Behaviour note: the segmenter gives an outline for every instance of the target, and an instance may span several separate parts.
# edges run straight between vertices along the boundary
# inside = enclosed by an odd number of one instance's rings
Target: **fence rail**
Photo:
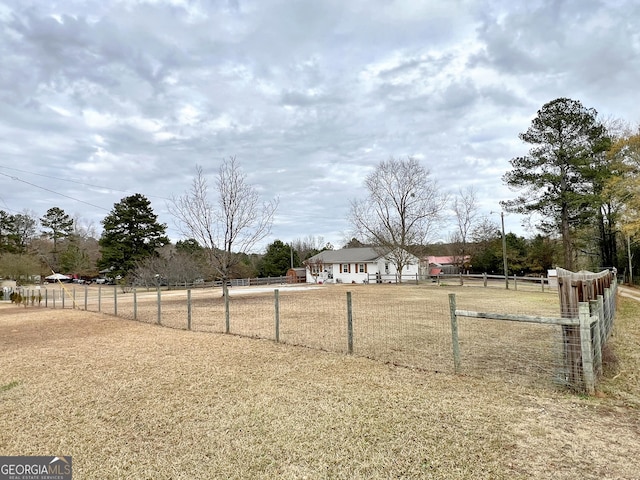
[[[484,288],[460,288],[459,284],[452,284],[452,288],[422,283],[418,285],[367,285],[353,286],[283,285],[266,292],[264,288],[232,288],[231,296],[223,297],[222,290],[211,285],[206,288],[169,289],[160,287],[135,289],[125,293],[120,286],[67,286],[22,292],[24,305],[93,311],[168,327],[270,339],[279,342],[371,358],[394,364],[437,371],[503,378],[506,374],[510,381],[555,383],[592,394],[602,369],[602,351],[611,333],[616,307],[616,279],[593,299],[579,303],[575,312],[560,309],[548,290],[514,291],[495,289],[487,296]],[[522,308],[529,301],[530,312],[512,313]]]
[[[563,306],[564,317],[550,317],[488,313],[457,309],[455,294],[450,294],[451,325],[455,371],[462,371],[460,339],[460,317],[479,319],[528,323],[556,327],[555,331],[539,331],[538,339],[545,337],[556,337],[551,341],[563,348],[555,348],[556,355],[548,362],[557,381],[577,391],[583,391],[591,395],[595,393],[598,377],[603,373],[602,352],[611,333],[615,315],[617,284],[615,278],[608,277],[606,281],[602,282],[600,290],[593,290],[591,294],[597,298],[587,302],[583,301],[577,302],[577,316],[574,309]],[[594,283],[605,277],[604,273],[598,280],[594,279]],[[559,297],[563,297],[562,290]]]

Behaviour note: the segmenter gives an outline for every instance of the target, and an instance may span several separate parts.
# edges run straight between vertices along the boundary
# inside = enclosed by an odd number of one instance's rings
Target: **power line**
[[[21,179],[15,176],[8,175],[4,173],[0,172],[0,174],[13,180],[21,182],[26,184],[57,195],[79,202],[102,210],[109,211],[109,210],[103,207],[72,197],[38,185],[32,183]]]
[[[109,211],[108,209],[73,197],[55,191],[32,183],[21,179],[15,176],[8,175],[4,173],[0,172],[0,175],[7,177],[13,180],[21,182],[26,184],[43,190],[84,204],[100,209],[100,210]],[[173,228],[166,224],[166,229],[180,234],[183,233],[177,229]],[[14,211],[8,207],[6,203],[2,197],[2,202],[7,206],[7,210]],[[17,168],[12,170],[18,170]],[[105,188],[104,186],[99,188]]]
[[[16,211],[10,208],[4,198],[5,197],[0,197],[0,199],[4,205],[7,210],[7,211],[12,212],[16,212]]]
[[[0,172],[0,175],[11,179],[54,194],[75,201],[106,211],[110,211],[108,209],[76,198],[27,181],[12,175]],[[108,187],[105,187],[82,183],[71,180],[67,180],[40,174],[33,174],[54,179],[66,181],[73,183],[77,183],[82,185],[108,189]],[[171,227],[167,223],[166,226],[167,231],[171,231],[180,234],[182,234],[181,230]],[[17,169],[0,165],[0,167],[31,174],[33,173]],[[9,208],[3,197],[0,198],[9,212],[14,212],[14,209]],[[119,191],[125,193],[132,193],[120,190],[111,189],[109,190]],[[155,197],[160,198],[167,200],[171,200],[164,197]]]
[[[116,192],[131,194],[136,192],[127,191],[104,186],[91,184],[75,180],[68,179],[37,173],[26,171],[12,167],[8,167],[4,165],[0,165],[0,168],[6,169],[28,174],[42,177],[76,184],[84,186],[102,189],[109,190]],[[170,201],[171,199],[165,197],[148,195],[147,197],[153,198],[157,198],[166,200]]]

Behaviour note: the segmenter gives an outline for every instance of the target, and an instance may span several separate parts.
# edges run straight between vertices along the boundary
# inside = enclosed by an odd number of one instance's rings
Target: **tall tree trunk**
[[[608,236],[603,214],[599,208],[597,215],[597,220],[599,236],[599,246],[600,266],[606,266],[610,265],[609,251],[608,244]]]
[[[611,267],[616,266],[617,260],[617,254],[616,235],[611,217],[610,212],[604,213],[599,210],[597,217],[600,239],[599,244],[601,263],[600,267]]]

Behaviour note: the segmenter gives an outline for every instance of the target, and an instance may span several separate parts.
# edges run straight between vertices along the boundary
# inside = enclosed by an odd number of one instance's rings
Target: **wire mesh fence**
[[[515,383],[522,384],[574,386],[569,384],[565,371],[564,348],[579,348],[580,344],[570,345],[564,342],[561,326],[541,323],[515,322],[495,319],[481,319],[462,316],[458,318],[460,353],[460,364],[459,373],[488,378],[502,379]],[[575,385],[579,390],[583,385]]]
[[[515,290],[423,283],[398,285],[377,284],[343,285],[282,285],[275,287],[232,287],[226,299],[219,287],[178,290],[142,289],[127,291],[115,286],[69,286],[43,289],[41,306],[52,308],[76,308],[179,329],[232,334],[265,339],[339,353],[349,353],[407,367],[500,379],[521,384],[581,386],[567,372],[567,351],[581,351],[580,335],[569,335],[567,327],[558,324],[525,322],[451,315],[450,294],[455,293],[457,311],[491,312],[495,315],[522,315],[540,318],[560,318],[558,290]],[[602,302],[602,311],[616,311],[610,296],[607,302]],[[452,316],[457,324],[457,345],[453,341]],[[592,337],[602,337],[592,324]],[[597,350],[594,346],[591,353],[596,356]],[[612,322],[613,314],[605,322]]]
[[[504,275],[458,273],[460,274],[440,274],[436,276],[430,277],[428,281],[443,286],[456,286],[481,287],[491,289],[503,289],[517,291],[547,292],[551,291],[554,292],[553,279],[546,277],[522,276],[512,275],[507,277],[506,279]]]

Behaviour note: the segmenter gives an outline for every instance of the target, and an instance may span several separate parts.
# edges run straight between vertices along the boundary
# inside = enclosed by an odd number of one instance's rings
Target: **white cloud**
[[[96,129],[107,129],[115,125],[118,121],[118,119],[112,115],[108,114],[103,114],[99,112],[92,109],[82,111],[83,119],[88,127]]]
[[[527,148],[518,138],[544,102],[566,95],[609,115],[638,123],[635,96],[640,70],[640,4],[631,0],[619,0],[614,8],[598,0],[514,2],[373,0],[311,2],[174,0],[30,2],[6,0],[0,5],[0,139],[0,151],[11,163],[60,178],[69,173],[103,189],[87,188],[83,200],[110,208],[128,192],[147,194],[156,210],[166,216],[164,198],[186,191],[197,163],[213,174],[222,158],[234,155],[266,198],[280,195],[283,200],[272,237],[286,240],[317,234],[338,245],[349,228],[345,218],[350,199],[362,193],[362,180],[381,159],[413,155],[426,165],[441,184],[454,191],[461,185],[477,184],[483,207],[497,210],[499,201],[514,195],[500,181],[510,158],[523,154]],[[58,196],[6,182],[1,184],[0,199],[18,212],[36,196],[43,203],[81,213],[97,226],[106,213]],[[64,193],[69,185],[51,179],[50,188]],[[160,218],[171,226],[173,219]]]

